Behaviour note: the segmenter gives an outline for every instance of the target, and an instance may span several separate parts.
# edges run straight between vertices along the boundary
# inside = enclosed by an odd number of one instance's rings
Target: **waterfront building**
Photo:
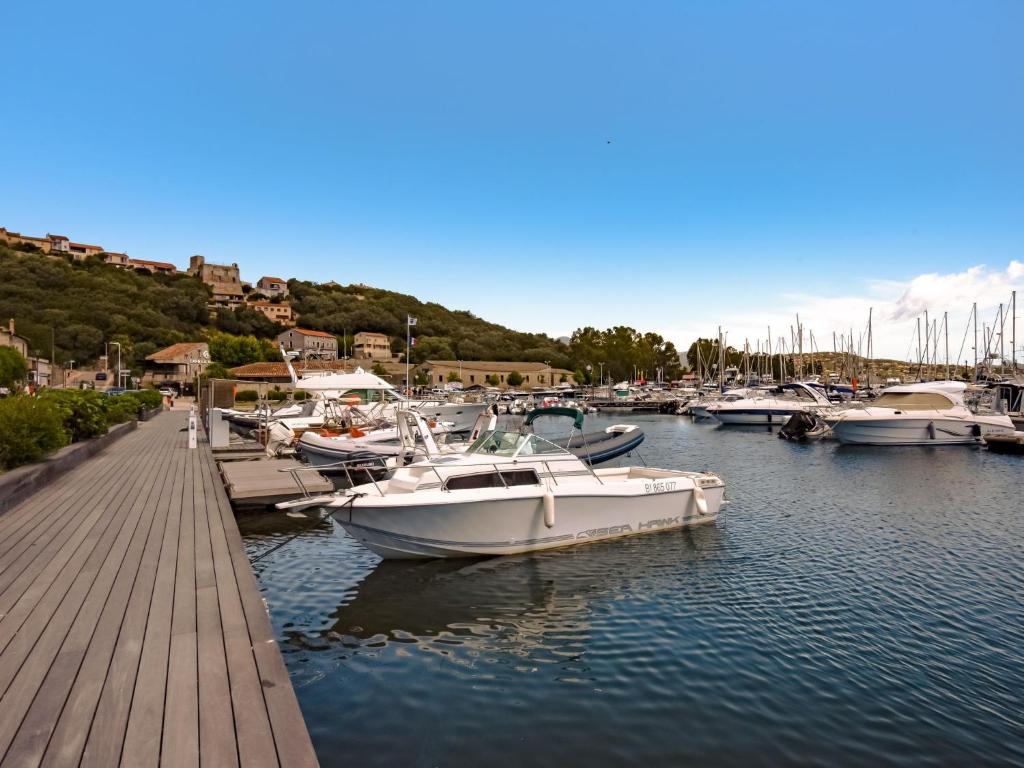
[[[358,332],[353,339],[353,357],[359,359],[382,361],[392,361],[392,355],[389,338],[386,334],[371,332]]]
[[[146,369],[142,379],[143,385],[152,385],[158,387],[170,385],[176,387],[179,391],[191,387],[197,375],[201,375],[210,362],[209,348],[206,342],[184,342],[171,345],[146,357]]]
[[[554,368],[543,362],[433,360],[432,360],[429,360],[419,366],[419,370],[426,372],[431,386],[444,386],[452,373],[459,378],[464,386],[485,385],[489,376],[497,381],[497,386],[504,389],[510,386],[507,381],[508,376],[514,371],[522,375],[522,384],[515,386],[532,387],[545,387],[556,386],[561,383],[576,384],[573,372],[566,369]]]
[[[293,328],[278,335],[277,340],[279,345],[283,346],[286,351],[299,353],[299,359],[315,357],[325,360],[334,360],[338,358],[338,342],[336,337],[329,333],[309,329]]]

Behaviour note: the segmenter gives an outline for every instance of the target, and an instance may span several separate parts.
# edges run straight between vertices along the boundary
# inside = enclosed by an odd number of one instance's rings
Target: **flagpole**
[[[411,350],[410,346],[411,334],[411,328],[410,317],[407,313],[407,337],[406,360],[406,395],[407,397],[411,396],[410,377],[410,358]]]

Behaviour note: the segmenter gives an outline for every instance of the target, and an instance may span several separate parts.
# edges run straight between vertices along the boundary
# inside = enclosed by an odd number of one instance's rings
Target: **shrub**
[[[271,401],[278,402],[283,401],[286,397],[286,393],[279,389],[275,388],[267,393],[267,399]]]
[[[60,409],[51,401],[25,396],[15,396],[0,400],[0,468],[7,469],[37,461],[66,444],[67,436],[63,428],[63,415]]]
[[[292,393],[292,398],[296,401],[304,401],[310,397],[309,393],[301,390],[297,390]]]
[[[258,400],[258,393],[254,390],[244,390],[236,393],[235,398],[235,402],[254,402]]]
[[[508,385],[514,387],[520,386],[523,382],[523,376],[517,371],[513,370],[507,375],[506,380]]]
[[[140,401],[130,393],[115,396],[107,397],[103,405],[105,413],[107,427],[126,422],[138,418],[140,410]]]
[[[135,390],[124,393],[122,397],[131,397],[137,402],[140,409],[150,409],[162,407],[163,397],[160,392],[154,389],[145,389],[143,390]]]
[[[106,405],[104,401],[107,396],[92,390],[53,390],[47,389],[41,394],[42,399],[51,402],[60,412],[64,427],[72,442],[75,442],[105,434],[108,426]]]

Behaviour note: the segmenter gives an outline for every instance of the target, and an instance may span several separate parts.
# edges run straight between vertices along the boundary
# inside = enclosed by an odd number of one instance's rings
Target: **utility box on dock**
[[[230,427],[229,423],[223,416],[221,408],[213,408],[210,410],[208,434],[212,450],[221,449],[230,447]]]

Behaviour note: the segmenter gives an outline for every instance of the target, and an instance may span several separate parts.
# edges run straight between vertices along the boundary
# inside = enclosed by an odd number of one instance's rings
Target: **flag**
[[[410,342],[410,346],[415,348],[417,341],[415,337],[411,337]]]
[[[413,317],[410,315],[408,316],[407,317],[407,325],[411,327],[412,326],[416,326],[417,324],[417,318]]]

